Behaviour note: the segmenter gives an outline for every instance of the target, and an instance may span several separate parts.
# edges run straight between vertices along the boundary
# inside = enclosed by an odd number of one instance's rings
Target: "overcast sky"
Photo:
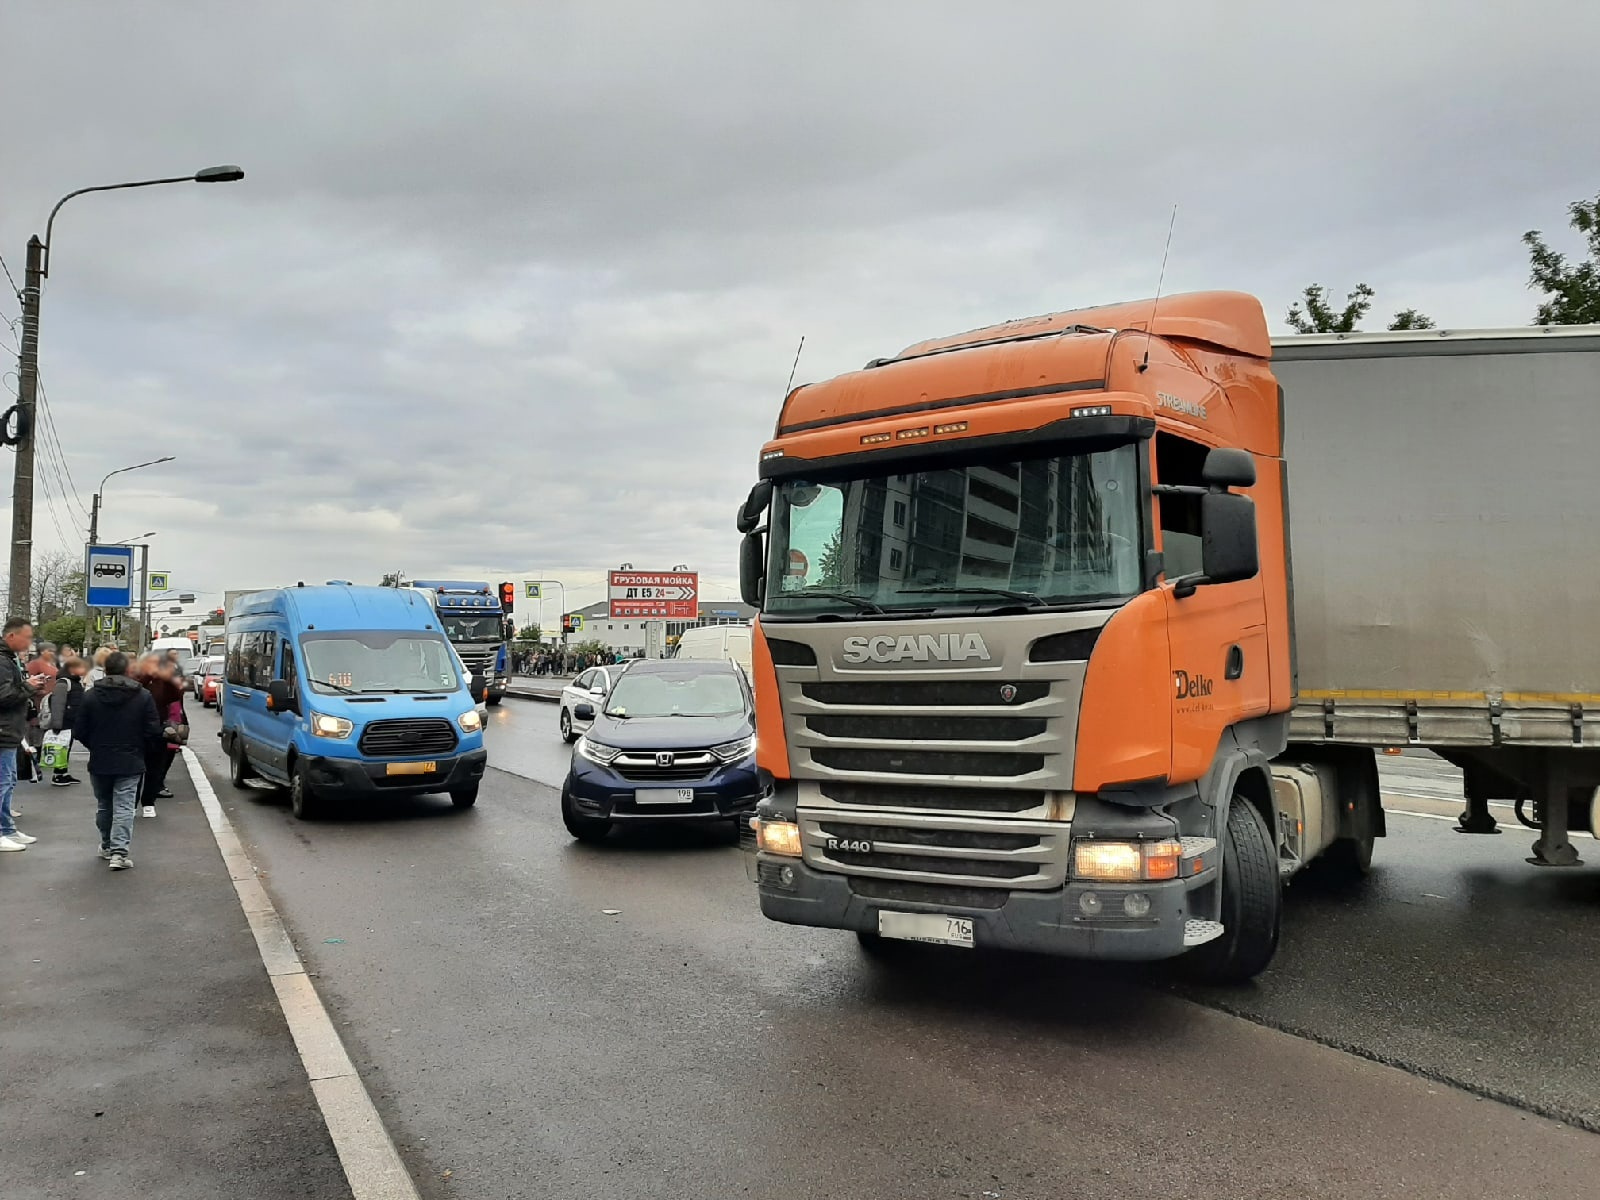
[[[671,3],[103,3],[10,3],[0,18],[6,134],[0,141],[0,254],[20,281],[25,244],[60,195],[78,187],[240,163],[245,181],[81,197],[62,210],[42,311],[41,374],[72,484],[42,462],[35,535],[40,551],[83,541],[94,486],[106,471],[168,453],[178,462],[111,481],[100,528],[106,541],[159,530],[153,563],[198,592],[383,574],[564,578],[572,608],[595,599],[607,566],[698,567],[708,596],[732,594],[737,538],[731,523],[777,411],[798,338],[807,337],[797,379],[820,379],[923,338],[1015,316],[1151,295],[1173,204],[1180,206],[1166,289],[1239,288],[1260,294],[1275,325],[1306,282],[1377,288],[1375,318],[1414,305],[1449,327],[1527,324],[1535,310],[1520,233],[1535,227],[1574,251],[1565,205],[1600,192],[1594,69],[1600,7],[1586,3],[1460,4],[1340,3],[1309,19],[1278,3]]]

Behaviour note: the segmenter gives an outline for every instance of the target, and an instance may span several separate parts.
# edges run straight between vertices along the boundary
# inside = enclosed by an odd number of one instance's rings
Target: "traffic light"
[[[516,594],[516,586],[514,582],[507,581],[499,583],[499,591],[503,612],[509,613],[513,611]]]
[[[572,634],[575,630],[574,616],[571,614],[563,614],[562,621],[562,630],[563,634]]]

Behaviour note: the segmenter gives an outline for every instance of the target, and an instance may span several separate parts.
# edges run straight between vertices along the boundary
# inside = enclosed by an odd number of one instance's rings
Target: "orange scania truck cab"
[[[740,518],[742,591],[758,608],[752,677],[757,706],[758,763],[772,784],[744,838],[763,913],[779,922],[854,930],[871,953],[909,940],[1123,960],[1185,958],[1196,975],[1217,981],[1249,979],[1269,963],[1278,941],[1281,878],[1321,855],[1336,869],[1363,872],[1383,823],[1371,754],[1325,745],[1281,770],[1295,692],[1281,396],[1261,304],[1244,293],[1207,292],[1051,314],[930,341],[787,395]]]

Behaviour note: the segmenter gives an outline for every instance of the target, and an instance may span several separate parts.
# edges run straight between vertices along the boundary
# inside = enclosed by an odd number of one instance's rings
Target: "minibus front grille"
[[[379,720],[368,724],[361,735],[358,745],[362,753],[371,756],[411,756],[451,752],[455,749],[458,739],[451,722],[447,719],[430,717]]]

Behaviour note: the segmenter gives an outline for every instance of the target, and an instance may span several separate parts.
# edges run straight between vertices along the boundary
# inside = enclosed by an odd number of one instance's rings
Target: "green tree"
[[[1416,309],[1407,308],[1397,313],[1388,327],[1390,331],[1413,330],[1428,330],[1436,327],[1433,321]]]
[[[30,613],[36,625],[40,626],[58,617],[75,613],[84,596],[84,575],[82,557],[58,551],[40,555],[34,560],[32,576],[33,594]]]
[[[818,563],[818,585],[836,588],[841,585],[843,578],[843,561],[842,532],[836,530],[824,547]]]
[[[1300,334],[1327,333],[1349,333],[1355,331],[1370,309],[1375,292],[1369,285],[1360,282],[1347,297],[1343,309],[1335,308],[1325,287],[1321,285],[1309,285],[1304,290],[1302,299],[1291,305],[1286,318],[1288,324]]]
[[[542,641],[542,630],[539,624],[531,623],[521,628],[516,635],[516,640],[524,642],[532,642],[536,643]]]
[[[54,618],[43,623],[39,628],[39,637],[60,647],[80,648],[84,643],[88,623],[85,618],[73,615],[67,615]]]
[[[1569,204],[1570,225],[1586,240],[1589,258],[1574,265],[1569,264],[1566,256],[1551,249],[1544,241],[1539,230],[1525,233],[1522,240],[1529,250],[1531,262],[1529,287],[1549,297],[1537,308],[1534,324],[1563,325],[1600,323],[1600,194],[1594,201]]]
[[[1285,321],[1300,334],[1357,332],[1371,308],[1375,293],[1373,287],[1361,282],[1347,297],[1343,308],[1336,308],[1327,289],[1321,285],[1311,285],[1305,288],[1302,299],[1291,305]],[[1431,329],[1435,327],[1432,320],[1413,307],[1399,311],[1388,326],[1390,330]]]

